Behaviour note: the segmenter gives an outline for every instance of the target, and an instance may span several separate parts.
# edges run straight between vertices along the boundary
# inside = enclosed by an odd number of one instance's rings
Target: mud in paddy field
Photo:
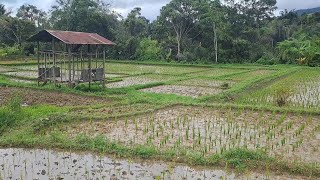
[[[122,81],[111,83],[107,84],[106,87],[109,88],[119,88],[131,86],[138,85],[143,85],[152,83],[163,82],[173,80],[175,80],[179,78],[178,76],[160,75],[143,75],[141,76],[136,76],[123,78]]]
[[[188,86],[205,87],[220,88],[225,85],[226,86],[229,88],[235,85],[236,83],[232,81],[213,80],[209,79],[203,79],[193,78],[195,79],[191,79],[177,82],[176,85]]]
[[[112,180],[129,179],[145,180],[158,179],[185,179],[197,180],[211,179],[213,180],[228,179],[232,180],[235,179],[304,179],[303,177],[284,175],[276,175],[269,173],[267,175],[256,173],[248,172],[245,176],[241,176],[235,173],[225,171],[221,169],[207,169],[184,166],[184,165],[170,163],[135,160],[135,162],[131,160],[121,160],[108,157],[82,153],[78,153],[61,152],[49,150],[42,150],[38,149],[34,150],[20,149],[0,149],[0,179],[13,179],[17,180],[24,179],[37,179],[41,180],[58,179],[108,179]]]
[[[46,104],[58,106],[80,106],[94,104],[101,104],[110,103],[111,101],[105,98],[97,97],[83,96],[72,94],[68,94],[64,93],[54,92],[35,90],[27,88],[20,88],[4,87],[0,87],[0,105],[5,105],[12,96],[16,96],[18,95],[22,97],[23,103],[25,105],[29,105]]]
[[[13,71],[14,70],[8,67],[0,66],[0,73],[9,72],[9,71]]]
[[[17,72],[11,72],[1,73],[5,75],[18,77],[25,78],[32,78],[36,79],[38,76],[38,72],[34,71],[21,71]]]
[[[164,85],[162,86],[158,86],[150,88],[139,90],[143,92],[148,92],[164,94],[174,94],[182,96],[189,96],[193,98],[196,98],[207,95],[215,95],[220,93],[223,91],[222,89],[205,87],[187,86],[168,85]]]
[[[109,88],[119,88],[131,86],[136,85],[141,85],[145,84],[154,83],[158,81],[153,79],[148,78],[136,77],[128,77],[130,78],[126,78],[121,81],[107,84],[106,87]]]
[[[184,107],[176,107],[174,108],[162,109],[150,114],[110,121],[102,121],[90,122],[86,121],[68,126],[63,125],[62,130],[68,133],[71,138],[79,134],[83,133],[91,137],[103,135],[109,139],[123,144],[127,146],[133,146],[139,144],[152,144],[161,149],[172,149],[177,150],[186,148],[195,151],[202,152],[206,155],[217,153],[221,153],[232,148],[247,148],[251,150],[264,150],[271,156],[291,162],[298,161],[306,163],[320,163],[320,140],[319,142],[320,131],[319,116],[305,116],[289,114],[281,114],[269,112],[242,110],[220,110],[216,108]]]

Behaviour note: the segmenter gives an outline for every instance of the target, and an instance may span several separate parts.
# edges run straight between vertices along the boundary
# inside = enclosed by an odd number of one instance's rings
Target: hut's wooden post
[[[69,86],[72,87],[72,82],[71,79],[72,81],[71,77],[72,79],[71,71],[71,64],[72,58],[71,49],[71,45],[69,45],[67,46],[68,52],[68,69],[69,73],[68,71],[69,75]]]
[[[74,60],[75,62],[74,58],[75,60],[75,54],[72,58],[72,80],[75,81],[75,63]]]
[[[37,68],[38,74],[38,79],[37,77],[38,82],[38,86],[39,86],[40,76],[41,75],[40,72],[40,44],[38,40],[37,43],[37,64],[38,70]]]
[[[55,71],[56,67],[56,58],[55,43],[55,38],[52,38],[52,46],[53,60],[53,71],[51,68],[52,74],[53,77],[52,78],[55,86],[56,84],[56,75]]]
[[[91,63],[92,59],[92,54],[90,53],[91,49],[90,51],[90,45],[88,45],[88,52],[89,58],[88,56],[89,60],[89,90],[91,87],[91,83],[92,77],[91,79],[92,71]]]
[[[106,61],[106,49],[104,44],[103,47],[103,79],[102,84],[103,88],[105,88],[105,84],[106,78],[105,76],[106,70],[105,71],[106,67],[105,68]]]
[[[47,52],[44,51],[44,62],[45,60],[44,65],[44,73],[45,81],[47,81],[47,72],[46,74],[47,68]]]
[[[96,46],[96,53],[95,51],[96,55],[95,54],[96,58],[96,70],[98,67],[98,56],[99,58],[98,53],[98,47],[100,46],[96,45],[95,48]]]

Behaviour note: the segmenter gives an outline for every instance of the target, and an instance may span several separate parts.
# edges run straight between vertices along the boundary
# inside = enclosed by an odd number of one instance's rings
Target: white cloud
[[[21,5],[25,4],[29,4],[37,6],[39,9],[46,10],[46,11],[49,10],[55,1],[56,0],[0,0],[0,3],[3,3],[7,8],[11,9],[15,12]]]
[[[278,0],[277,7],[278,5],[278,9],[282,10],[286,9],[290,10],[297,9],[295,10],[304,9],[318,7],[320,6],[320,0]]]
[[[134,7],[142,7],[142,15],[146,16],[149,19],[154,20],[160,13],[161,7],[171,1],[169,0],[105,0],[111,3],[113,9],[120,13],[125,17]],[[278,12],[285,9],[291,10],[294,9],[303,9],[315,7],[320,7],[320,0],[278,0],[277,7],[278,5]],[[54,4],[55,0],[0,0],[0,3],[4,3],[8,8],[15,10],[21,6],[21,5],[26,3],[35,5],[41,9],[45,10],[49,10],[53,4]]]

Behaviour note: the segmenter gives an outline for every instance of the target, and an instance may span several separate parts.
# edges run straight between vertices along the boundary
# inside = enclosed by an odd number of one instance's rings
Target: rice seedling
[[[311,109],[316,109],[320,107],[320,89],[319,91],[320,75],[318,69],[303,69],[281,80],[274,83],[266,88],[262,90],[257,91],[244,96],[239,102],[248,102],[258,104],[264,104],[282,106],[295,107],[299,107]],[[290,82],[289,84],[286,82]]]
[[[180,149],[180,148],[193,150],[201,152],[205,156],[212,154],[217,152],[221,154],[229,150],[237,147],[255,150],[262,150],[267,152],[271,155],[275,155],[279,152],[285,151],[287,156],[293,157],[303,143],[303,137],[306,136],[306,131],[310,132],[315,129],[307,128],[315,125],[316,122],[311,120],[309,116],[296,116],[286,113],[281,114],[274,112],[254,112],[251,110],[241,110],[233,109],[221,110],[217,109],[213,110],[207,110],[184,107],[176,107],[178,108],[160,110],[153,114],[137,116],[134,119],[126,118],[117,121],[117,123],[109,122],[105,122],[107,126],[111,127],[109,132],[97,131],[111,139],[129,146],[149,144],[156,146],[162,149]],[[164,114],[170,114],[171,116],[164,119],[162,118]],[[136,136],[133,145],[130,137]],[[259,114],[260,119],[256,119],[256,114]],[[72,128],[67,131],[72,133]]]

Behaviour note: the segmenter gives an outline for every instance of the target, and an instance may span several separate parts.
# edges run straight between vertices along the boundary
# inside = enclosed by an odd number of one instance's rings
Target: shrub
[[[284,85],[282,86],[278,86],[280,87],[275,88],[274,92],[274,96],[276,104],[280,107],[281,107],[286,105],[289,98],[293,93],[293,90],[288,86]]]
[[[223,83],[221,86],[222,89],[229,89],[230,88],[229,83]]]
[[[8,103],[6,107],[0,108],[0,135],[2,135],[4,131],[13,126],[19,120],[23,119],[24,116],[22,111],[21,108],[21,101],[22,101],[20,96],[16,95],[17,96],[13,96],[13,97]]]
[[[156,40],[152,40],[148,38],[146,38],[141,40],[136,54],[138,59],[141,60],[156,60],[162,58],[160,57],[161,49],[157,41]]]
[[[6,47],[0,48],[0,58],[2,57],[6,57],[14,55],[20,55],[22,54],[20,48],[19,50],[18,46],[14,46],[10,47]]]
[[[278,64],[280,63],[278,59],[273,57],[274,56],[270,55],[266,54],[267,55],[264,55],[256,62],[263,65],[273,65]]]

